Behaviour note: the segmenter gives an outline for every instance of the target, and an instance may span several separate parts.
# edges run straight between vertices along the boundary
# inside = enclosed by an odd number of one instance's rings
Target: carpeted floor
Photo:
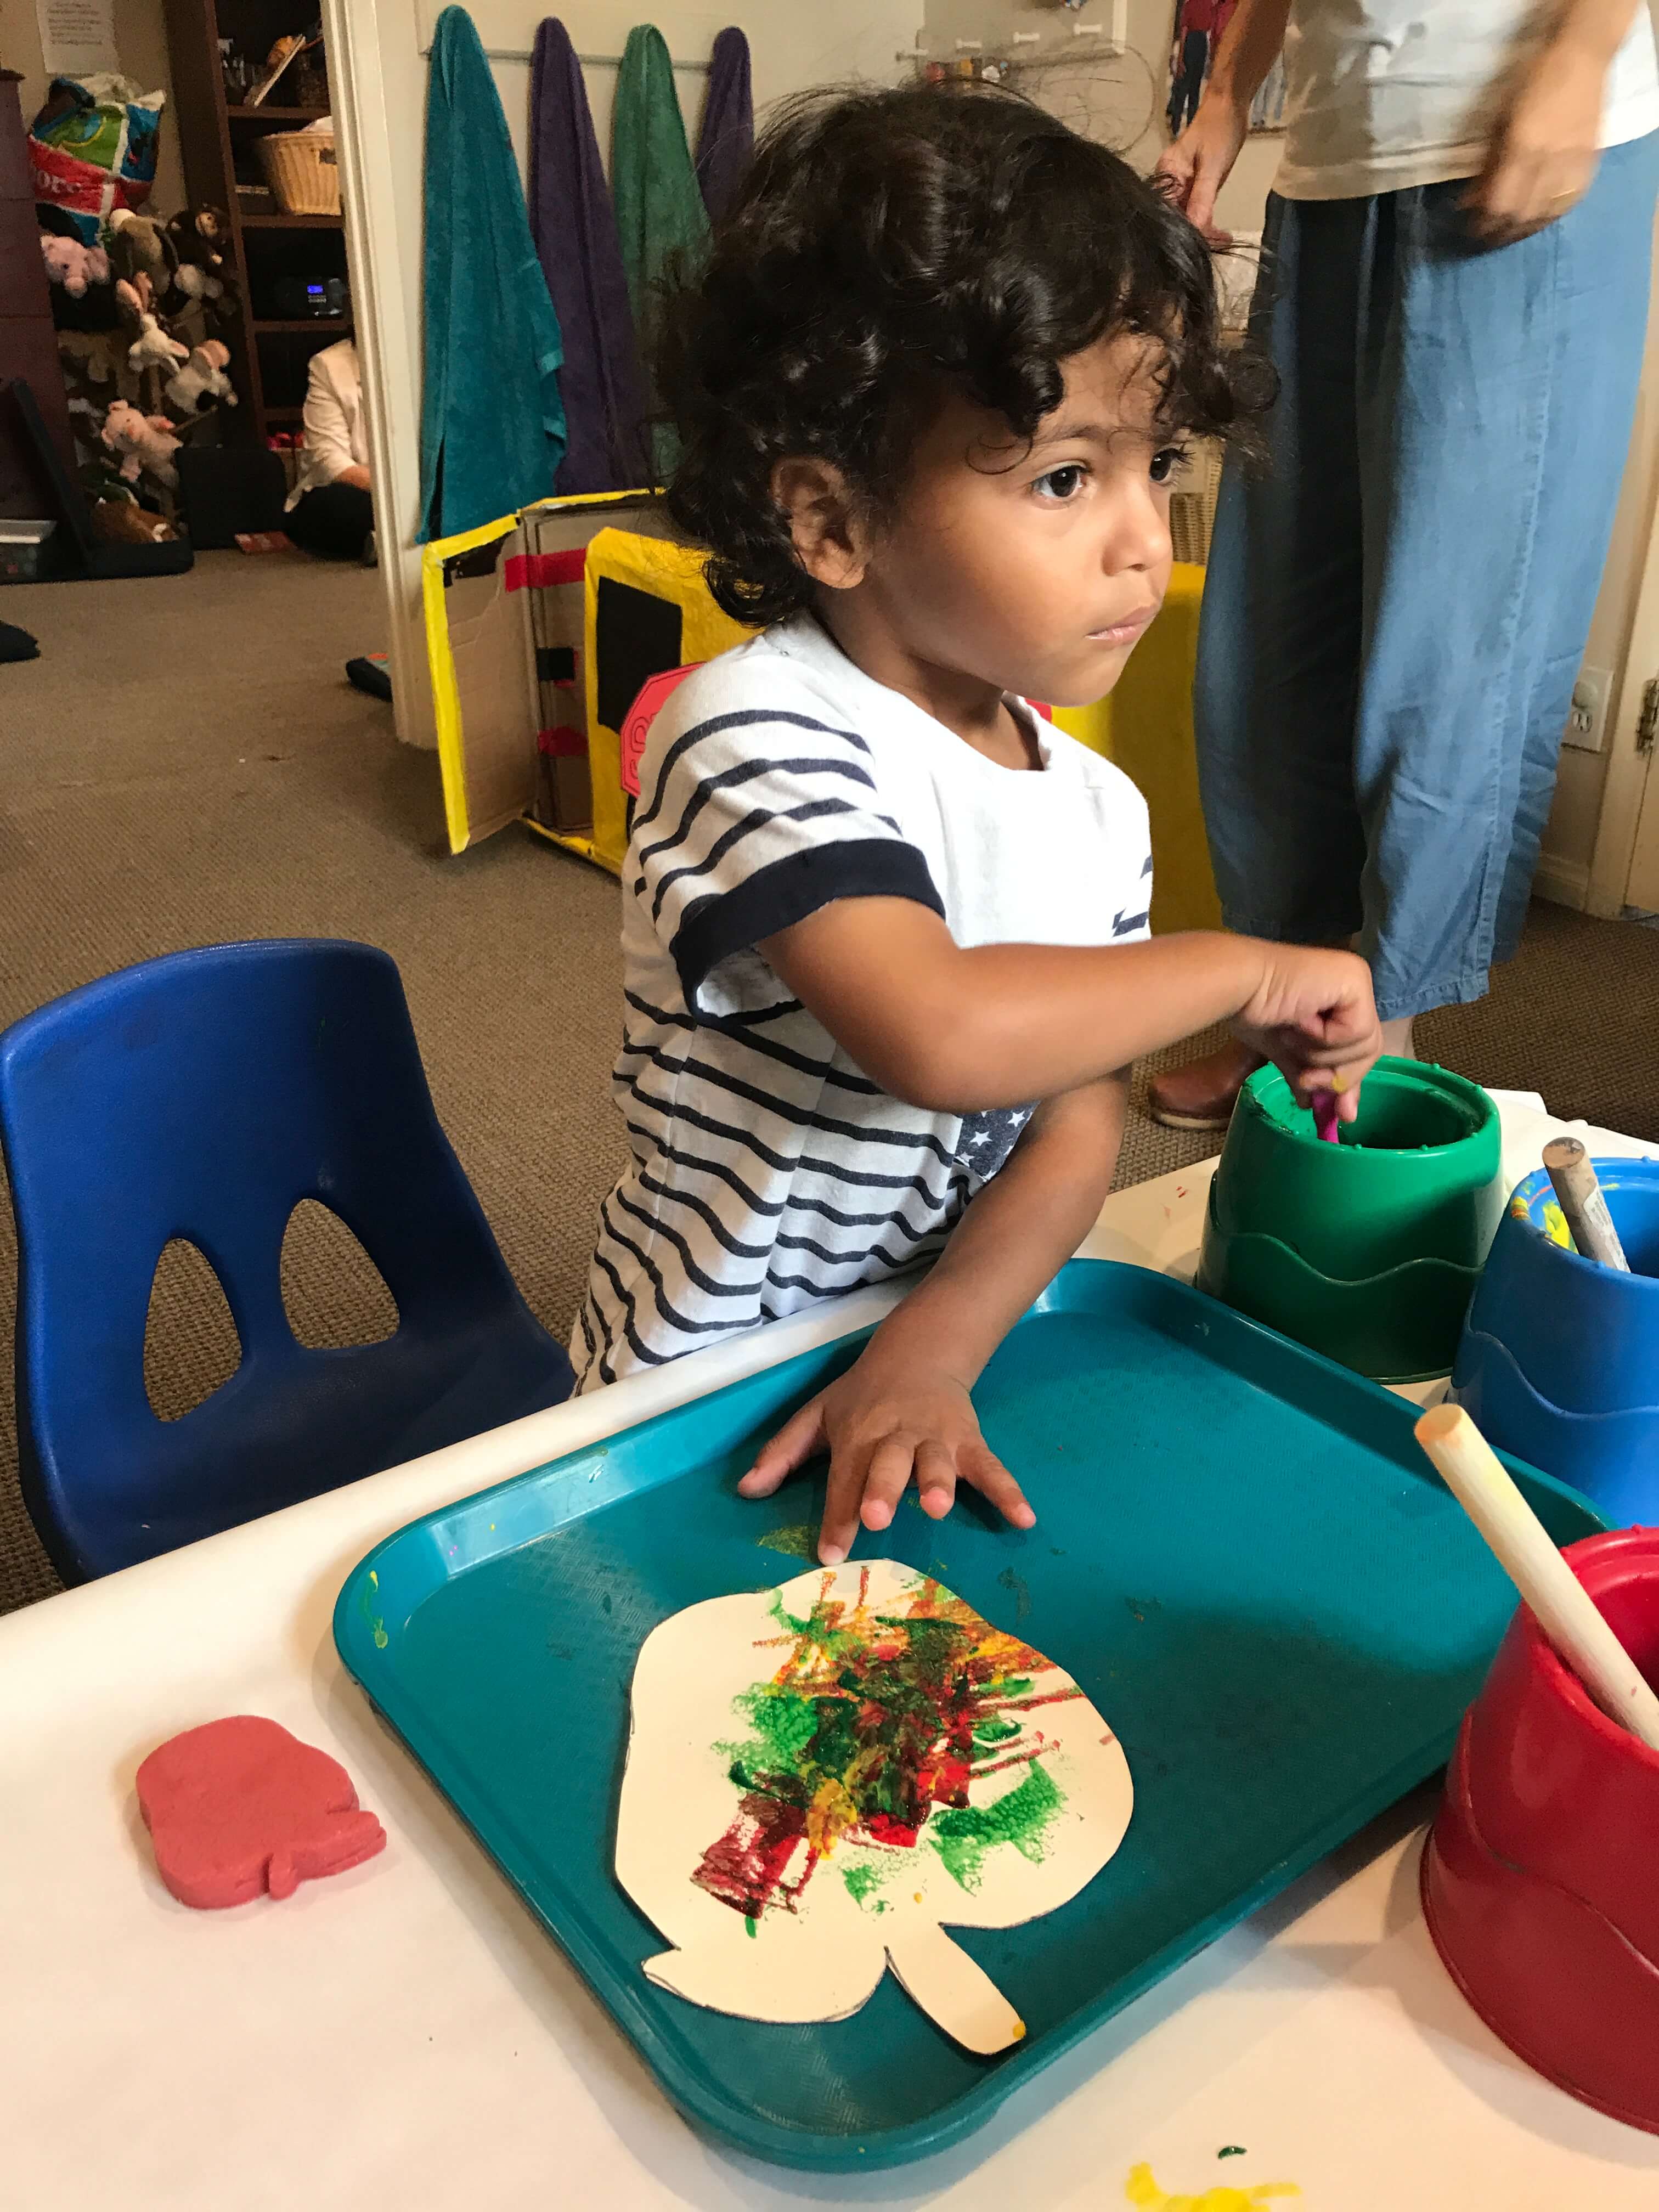
[[[364,572],[234,553],[204,556],[191,576],[151,582],[8,589],[0,616],[37,634],[42,658],[0,669],[0,1024],[109,969],[193,943],[270,935],[339,935],[383,945],[400,965],[438,1109],[531,1306],[562,1337],[585,1271],[595,1208],[623,1152],[605,1081],[619,1027],[616,888],[609,878],[514,829],[455,860],[444,854],[435,761],[396,744],[388,711],[344,684],[343,661],[381,643],[379,583]],[[1659,1137],[1659,1046],[1648,1015],[1659,986],[1659,934],[1536,908],[1523,953],[1485,1004],[1424,1024],[1423,1050],[1487,1082],[1541,1090],[1555,1109]],[[179,1411],[228,1371],[228,1326],[199,1274],[184,1267],[162,1278],[146,1368],[159,1411]],[[283,1273],[296,1323],[311,1340],[347,1342],[379,1332],[383,1297],[372,1270],[320,1231],[296,1238]],[[57,1587],[18,1500],[9,1360],[0,1361],[0,1611],[31,1601]],[[1119,1180],[1136,1182],[1212,1152],[1214,1139],[1172,1135],[1136,1115],[1126,1139]],[[15,1287],[11,1218],[0,1206],[0,1334],[9,1340]]]

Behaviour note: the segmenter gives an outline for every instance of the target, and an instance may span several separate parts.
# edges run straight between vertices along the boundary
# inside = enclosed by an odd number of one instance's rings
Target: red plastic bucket
[[[1603,1715],[1550,1647],[1524,1606],[1509,1627],[1480,1696],[1465,1717],[1421,1869],[1424,1909],[1437,1949],[1462,1991],[1488,2026],[1535,2069],[1579,2099],[1636,2127],[1659,2133],[1659,1756]],[[1576,1573],[1648,1679],[1659,1684],[1659,1529],[1634,1529],[1581,1540],[1565,1552]]]

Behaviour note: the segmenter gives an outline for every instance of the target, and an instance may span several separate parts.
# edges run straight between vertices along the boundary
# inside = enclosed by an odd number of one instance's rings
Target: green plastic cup
[[[1324,1143],[1283,1075],[1270,1066],[1252,1076],[1239,1097],[1212,1184],[1197,1282],[1209,1294],[1348,1367],[1382,1382],[1422,1381],[1449,1371],[1465,1313],[1503,1209],[1500,1123],[1493,1102],[1480,1086],[1430,1063],[1384,1057],[1364,1080],[1357,1121],[1341,1125],[1340,1143]]]

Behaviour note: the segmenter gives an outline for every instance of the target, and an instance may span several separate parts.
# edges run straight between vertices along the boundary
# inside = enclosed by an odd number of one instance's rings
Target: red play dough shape
[[[216,1720],[171,1738],[144,1759],[135,1778],[139,1804],[151,1834],[161,1877],[174,1897],[192,1908],[228,1907],[268,1892],[274,1899],[290,1896],[300,1881],[338,1873],[368,1858],[383,1848],[386,1834],[375,1815],[361,1808],[350,1778],[338,1762],[267,1718],[243,1716]]]

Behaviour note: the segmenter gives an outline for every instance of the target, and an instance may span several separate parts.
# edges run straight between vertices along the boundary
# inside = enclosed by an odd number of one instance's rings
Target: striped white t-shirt
[[[651,727],[623,874],[624,1041],[613,1079],[634,1158],[603,1206],[587,1294],[570,1342],[580,1389],[587,1389],[933,1258],[972,1198],[1007,1158],[1032,1108],[963,1115],[919,1109],[882,1091],[787,992],[756,946],[838,898],[877,896],[909,899],[941,913],[957,942],[1106,945],[1146,936],[1152,867],[1146,803],[1121,771],[1039,719],[1042,773],[995,765],[912,702],[858,671],[811,617],[799,617],[715,659],[679,685]]]

